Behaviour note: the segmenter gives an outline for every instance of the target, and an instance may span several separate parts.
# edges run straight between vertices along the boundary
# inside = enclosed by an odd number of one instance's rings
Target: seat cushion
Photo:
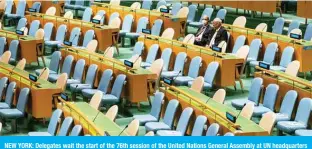
[[[82,82],[76,79],[68,79],[66,83],[67,87],[71,86],[69,85],[72,84],[78,84]]]
[[[189,81],[193,81],[194,79],[194,78],[187,76],[179,76],[175,78],[174,83],[177,85],[181,85],[179,86],[183,85],[186,86]]]
[[[50,133],[46,132],[30,132],[29,131],[28,136],[52,136]]]
[[[119,36],[125,36],[127,34],[125,33],[129,33],[129,31],[124,30],[120,30],[119,32]]]
[[[256,106],[254,107],[253,116],[256,117],[260,117],[264,114],[271,111],[269,108],[262,106],[264,105],[258,105],[260,106]]]
[[[300,136],[312,136],[312,130],[300,129],[301,130],[296,130],[295,133],[295,135]]]
[[[168,130],[161,130],[157,131],[156,135],[159,136],[183,136],[181,132],[180,131]]]
[[[135,120],[136,119],[139,120],[141,126],[142,125],[143,125],[148,122],[157,122],[158,120],[153,116],[149,114],[145,114],[147,115],[137,115],[133,116]]]
[[[279,71],[285,71],[287,69],[285,67],[279,66],[270,66],[270,70]]]
[[[98,91],[101,91],[97,89],[84,89],[81,91],[83,96],[89,98],[87,99],[91,99],[94,94]],[[105,94],[104,92],[103,94]]]
[[[89,84],[70,84],[70,88],[71,92],[76,92],[77,93],[82,91],[80,90],[86,89],[90,89],[93,87]]]
[[[59,77],[59,74],[49,74],[48,80],[51,82],[56,82]]]
[[[276,113],[276,120],[275,121],[276,123],[280,121],[289,121],[290,120],[290,116],[286,114],[280,113]]]
[[[146,69],[146,68],[151,66],[151,63],[143,62],[141,63],[141,67]]]
[[[289,134],[291,134],[295,132],[296,130],[301,129],[305,129],[308,127],[302,123],[294,121],[281,121],[279,122],[278,122],[276,127],[280,130]]]
[[[162,72],[161,75],[162,78],[171,78],[175,77],[180,73],[177,71],[164,71],[166,72]]]
[[[115,96],[110,94],[107,94],[103,95],[102,99],[102,103],[105,104],[114,104],[119,102],[119,99]]]
[[[127,38],[136,39],[141,35],[139,33],[135,33],[131,32],[132,33],[126,33],[126,35],[125,35]]]
[[[237,100],[232,100],[232,102],[231,103],[234,108],[238,109],[242,109],[244,105],[248,102],[250,101],[246,99],[239,99]]]
[[[8,119],[15,118],[19,118],[24,116],[24,113],[20,111],[17,109],[0,109],[0,116],[4,118],[10,118]]]
[[[3,102],[0,102],[0,109],[9,109],[10,107],[7,103]]]
[[[62,44],[62,42],[58,41],[45,41],[44,45],[45,43],[45,46],[57,46]]]
[[[171,129],[168,125],[163,122],[149,122],[145,124],[145,127],[147,132],[152,131],[157,132],[155,131],[162,130],[169,130]]]
[[[192,27],[200,27],[202,24],[202,22],[190,22],[188,25]]]

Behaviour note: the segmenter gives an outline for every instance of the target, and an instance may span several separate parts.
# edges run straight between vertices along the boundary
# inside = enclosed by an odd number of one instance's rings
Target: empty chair
[[[187,18],[187,24],[191,22],[194,22],[195,20],[195,18],[197,10],[197,5],[193,4],[188,6],[189,10],[189,12]]]
[[[94,64],[91,64],[88,69],[87,72],[85,80],[83,84],[71,84],[70,87],[71,92],[75,94],[75,93],[79,93],[83,90],[81,89],[89,89],[93,88],[95,79],[97,73],[98,65]]]
[[[66,84],[68,85],[66,86],[70,86],[70,84],[77,84],[82,82],[82,79],[85,66],[85,60],[83,59],[79,59],[76,63],[73,75],[74,76],[70,79],[68,79]]]
[[[11,108],[13,101],[14,93],[15,95],[16,82],[10,82],[8,86],[6,87],[7,86],[3,86],[6,88],[5,101],[6,102],[0,102],[0,109],[7,109]],[[5,82],[6,85],[7,79],[2,80],[1,78],[1,82]]]
[[[184,65],[186,61],[186,58],[187,56],[185,52],[180,52],[176,57],[174,67],[172,71],[164,71],[161,73],[161,77],[164,78],[164,77],[168,78],[172,78],[177,76],[178,75],[182,75],[182,73],[184,69]]]
[[[285,74],[287,74],[291,76],[296,77],[300,67],[300,62],[296,60],[294,61],[293,61],[289,64],[288,65],[285,71]]]
[[[297,29],[299,29],[300,23],[300,22],[296,20],[292,20],[290,24],[289,25],[287,35],[289,35],[290,34],[292,30]]]
[[[201,16],[200,21],[202,20],[204,16],[206,16],[210,18],[211,18],[211,16],[213,12],[214,9],[212,8],[205,8]],[[202,22],[191,22],[190,21],[189,26],[193,27],[197,27],[197,28],[201,26],[202,24]]]
[[[81,29],[78,27],[76,27],[72,29],[70,35],[70,37],[68,41],[70,41],[72,44],[72,46],[78,46],[79,39],[81,34]]]
[[[70,134],[68,135],[71,136],[79,136],[81,134],[82,130],[82,126],[80,125],[75,125],[72,130]]]
[[[63,17],[69,19],[73,19],[74,15],[72,11],[67,11],[64,15]]]
[[[148,54],[145,61],[146,62],[142,62],[141,67],[145,68],[150,67],[153,62],[155,61],[156,57],[159,47],[159,46],[158,44],[154,44],[149,48],[148,53]]]
[[[58,124],[63,112],[61,111],[63,110],[57,109],[52,113],[52,116],[51,116],[49,124],[46,132],[29,132],[28,135],[31,136],[55,136],[59,124]]]
[[[278,49],[278,44],[275,42],[273,42],[269,44],[268,45],[266,48],[266,50],[264,56],[263,61],[250,61],[249,65],[255,67],[253,66],[258,66],[259,64],[259,62],[261,62],[271,65],[273,65],[275,58],[275,54],[277,53]]]
[[[276,117],[275,113],[271,112],[267,112],[269,113],[265,113],[262,117],[259,123],[259,126],[264,129],[264,130],[268,132],[269,136],[270,135],[274,126]]]
[[[83,43],[81,48],[86,48],[89,42],[94,39],[95,35],[95,34],[94,30],[88,30],[85,34],[84,36]]]
[[[97,89],[82,89],[82,93],[83,97],[85,97],[89,99],[98,91],[100,91],[104,94],[106,94],[110,84],[110,82],[112,79],[113,71],[110,69],[106,69],[102,74],[99,84]]]
[[[28,101],[30,89],[28,88],[22,88],[19,94],[19,95],[16,108],[10,109],[0,109],[0,117],[3,119],[13,119],[13,121],[16,121],[16,119],[23,118],[25,115],[25,111],[26,105]],[[12,126],[13,133],[14,132],[16,132],[17,127],[16,122],[11,124],[15,124],[15,126]]]
[[[289,90],[285,95],[283,98],[282,103],[280,109],[278,113],[276,113],[276,123],[280,121],[289,121],[291,118],[291,114],[292,116],[294,106],[297,98],[298,94],[295,90]]]
[[[225,9],[221,9],[219,10],[218,11],[216,17],[216,18],[220,18],[222,21],[223,22],[224,22],[227,12],[227,10]]]
[[[4,14],[11,14],[12,13],[12,9],[14,4],[13,0],[8,0],[4,1],[6,3],[4,4],[5,6],[4,5],[5,9],[4,7],[5,10]]]
[[[9,49],[10,53],[11,51],[11,56],[9,61],[11,62],[9,63],[18,61],[20,56],[19,45],[19,40],[13,40],[10,42]]]
[[[278,34],[282,34],[284,26],[284,22],[285,22],[284,18],[280,17],[276,19],[273,26],[272,27],[272,33]]]
[[[258,105],[259,100],[261,92],[263,81],[263,79],[261,78],[257,78],[253,79],[251,86],[249,90],[250,91],[247,99],[242,99],[232,100],[231,104],[233,104],[231,105],[237,109],[242,109],[244,105],[248,102],[252,102],[256,105]]]
[[[91,22],[92,13],[92,9],[89,7],[85,9],[82,17],[82,21],[89,22]]]
[[[300,130],[296,130],[295,133],[296,136],[312,136],[312,130],[302,129],[298,129]]]
[[[142,5],[142,9],[151,10],[152,0],[143,0]]]
[[[257,25],[255,29],[255,31],[266,32],[267,32],[267,27],[269,26],[265,23],[261,23]]]
[[[291,62],[293,58],[294,50],[294,48],[290,46],[287,46],[283,51],[279,66],[274,66],[270,67],[271,70],[280,71],[285,71],[287,67]]]
[[[114,84],[112,88],[111,93],[103,95],[101,104],[115,104],[120,102],[120,97],[124,86],[126,82],[126,75],[122,74],[121,74],[117,76],[115,80]]]
[[[125,131],[129,136],[136,136],[138,134],[139,128],[139,121],[134,119],[134,120],[131,121],[129,125],[128,123],[126,130],[125,128]]]
[[[49,7],[46,11],[45,14],[47,15],[54,16],[56,13],[56,8],[52,6],[53,7]]]
[[[146,131],[152,131],[157,132],[159,130],[168,130],[172,129],[173,125],[174,119],[178,105],[179,105],[179,101],[175,99],[171,100],[170,100],[166,108],[166,110],[164,116],[163,121],[155,122],[149,122],[145,124]]]
[[[166,6],[166,1],[164,0],[159,0],[157,4],[156,9],[157,9],[161,6]]]
[[[8,78],[6,77],[2,77],[0,80],[0,99],[2,100],[4,96],[4,92],[7,86],[8,80]],[[0,104],[1,106],[1,101]]]
[[[192,81],[197,77],[199,72],[199,68],[201,67],[202,63],[202,58],[198,56],[197,56],[193,58],[190,64],[189,69],[187,76],[179,76],[175,77],[174,83],[177,85],[187,85],[188,82]]]
[[[182,6],[183,5],[179,2],[174,3],[172,5],[171,14],[175,16],[181,8]]]
[[[250,102],[247,102],[243,107],[241,111],[240,116],[241,116],[247,119],[251,119],[253,114],[254,108],[255,107],[254,103]]]
[[[104,24],[105,16],[106,12],[103,10],[99,10],[96,14],[92,19],[97,20],[101,21],[100,22],[100,25],[103,25]]]
[[[163,20],[159,19],[155,20],[151,30],[151,35],[158,36],[160,36],[160,34],[163,24]]]
[[[241,77],[243,74],[246,64],[246,60],[249,53],[249,46],[247,45],[245,45],[240,48],[239,49],[236,54],[235,54],[237,58],[241,58],[244,59],[244,63],[241,65],[236,65],[235,72],[236,70],[235,81],[239,81],[241,87],[242,93],[244,89],[243,84],[243,82],[241,78]],[[236,88],[236,83],[234,86],[235,90]]]
[[[219,103],[223,104],[225,99],[226,93],[227,92],[223,89],[218,89],[220,90],[217,90],[213,96],[212,100],[213,100]]]
[[[49,22],[45,24],[44,27],[44,41],[48,41],[51,40],[51,37],[53,29],[54,24],[50,22]]]
[[[246,24],[246,20],[247,21],[245,16],[241,16],[237,17],[234,21],[232,25],[235,26],[244,28]]]
[[[135,2],[131,4],[130,8],[135,9],[140,9],[141,7],[141,3],[137,2]]]
[[[56,52],[52,52],[54,53],[52,54],[50,63],[49,68],[51,74],[53,73],[57,73],[59,68],[59,64],[61,59],[61,52],[59,51],[54,51]],[[41,73],[42,69],[36,69],[35,72],[38,77],[40,73]]]
[[[108,47],[105,51],[103,55],[105,56],[103,57],[112,58],[113,58],[114,54],[115,48],[114,46],[109,46],[111,47]]]
[[[16,14],[6,14],[5,12],[5,18],[13,19],[17,19],[21,18],[25,16],[26,2],[26,0],[19,0],[16,8]],[[9,5],[7,1],[7,6]]]
[[[161,110],[164,96],[164,93],[160,92],[156,92],[154,98],[154,99],[151,106],[151,112],[149,114],[141,115],[134,115],[133,118],[139,120],[140,124],[141,125],[145,125],[145,123],[150,122],[155,122],[159,121],[160,115]]]
[[[38,79],[42,79],[43,80],[48,81],[49,72],[50,72],[49,68],[44,67],[46,68],[44,69],[42,69],[39,75]]]
[[[196,37],[192,34],[188,34],[187,37],[186,35],[182,42],[186,44],[194,44],[195,38]]]
[[[23,70],[24,70],[26,63],[26,59],[24,58],[22,59],[17,63],[15,67],[18,69]]]
[[[269,84],[266,89],[263,100],[263,104],[258,105],[260,106],[255,106],[253,113],[253,116],[256,117],[260,117],[265,113],[269,112],[274,111],[275,105],[276,100],[277,98],[279,87],[277,84]]]
[[[56,84],[57,87],[61,89],[61,91],[64,91],[66,88],[66,84],[68,77],[67,73],[62,73],[57,80],[55,84]]]
[[[220,126],[218,125],[220,124],[214,123],[210,125],[206,133],[206,136],[217,136],[219,131]]]
[[[45,40],[45,41],[44,45],[48,47],[54,48],[62,44],[63,44],[65,37],[66,32],[67,30],[67,26],[63,24],[59,26],[57,30],[55,39],[54,41],[50,40]]]
[[[192,131],[191,136],[202,136],[203,134],[204,128],[206,124],[207,120],[207,117],[202,115],[200,115],[196,118]]]
[[[201,76],[198,77],[193,81],[191,86],[190,89],[199,93],[201,93],[201,92],[203,88],[204,82],[204,78]]]
[[[242,35],[238,36],[236,40],[233,48],[232,51],[233,54],[236,54],[239,49],[243,46],[245,45],[246,37],[245,35]]]
[[[100,91],[99,91],[95,92],[95,93],[90,100],[89,105],[95,109],[98,110],[100,106],[101,102],[101,98],[103,97],[103,93]]]
[[[16,29],[17,30],[22,30],[22,28],[25,28],[27,24],[27,19],[26,18],[23,18],[19,19]]]
[[[112,24],[111,23],[115,18],[119,18],[119,16],[120,16],[118,12],[113,12],[110,16],[108,24]]]
[[[217,62],[210,62],[212,63],[208,63],[210,64],[208,65],[204,75],[204,84],[203,89],[205,90],[209,89],[213,87],[214,80],[219,67],[219,63]],[[191,86],[193,82],[194,81],[189,81],[188,84],[188,86]]]
[[[98,42],[98,41],[94,39],[92,40],[87,44],[86,49],[88,51],[92,53],[95,53],[97,48]]]
[[[124,17],[122,27],[120,31],[119,30],[119,35],[120,37],[124,37],[127,32],[128,34],[131,30],[134,19],[133,20],[133,16],[132,14],[128,14]]]
[[[277,126],[276,126],[278,130],[290,134],[294,133],[296,130],[301,129],[305,129],[307,128],[310,115],[312,108],[312,99],[310,98],[302,98],[300,101],[296,115],[294,121],[281,121],[277,122]]]
[[[111,120],[111,121],[115,121],[116,118],[118,113],[118,106],[117,105],[113,105],[113,106],[109,108],[105,115],[105,116]]]
[[[171,48],[166,48],[162,51],[161,60],[162,58],[164,62],[163,71],[168,71],[168,69],[170,62],[172,50]]]
[[[7,51],[3,53],[0,58],[0,62],[8,64],[9,61],[11,56],[11,52],[9,51]]]
[[[174,36],[174,29],[172,28],[168,28],[165,30],[164,31],[161,36],[161,38],[165,38],[166,39],[172,40]]]
[[[158,135],[156,136],[184,136],[188,127],[189,121],[193,112],[193,109],[190,107],[188,107],[184,109],[180,117],[177,125],[176,130],[158,130],[156,134]]]
[[[7,37],[0,37],[0,55],[2,55],[3,54],[7,43],[6,38]]]
[[[33,20],[35,21],[31,21],[33,22],[31,23],[29,31],[29,35],[35,37],[35,34],[37,30],[38,30],[40,25],[40,21],[38,20]]]
[[[138,22],[138,23],[137,27],[136,32],[130,32],[125,34],[125,38],[129,38],[132,40],[136,39],[135,40],[139,37],[141,32],[142,32],[142,29],[146,29],[147,27],[148,22],[149,22],[147,17],[141,17]]]
[[[312,39],[312,25],[310,22],[306,28],[305,33],[303,39],[309,41]]]
[[[74,57],[72,55],[68,55],[68,57],[67,55],[62,66],[61,72],[59,73],[66,73],[68,77],[69,76],[70,76],[71,71],[72,67],[72,65]],[[58,78],[60,75],[56,73],[50,73],[49,76],[49,81],[51,82],[55,82]]]
[[[62,123],[61,127],[60,128],[60,132],[59,130],[58,136],[67,136],[69,134],[70,128],[73,124],[73,118],[71,117],[66,117]]]
[[[154,61],[151,66],[148,70],[153,73],[156,74],[157,77],[154,79],[149,79],[148,81],[148,85],[151,85],[152,82],[155,82],[156,88],[158,87],[158,83],[160,78],[160,74],[163,68],[164,62],[164,60],[162,59],[158,59]],[[149,86],[150,90],[152,87],[153,86]]]
[[[247,63],[246,61],[247,65],[248,65],[250,61],[257,61],[258,59],[258,57],[261,45],[261,40],[259,39],[254,39],[250,44],[249,53],[247,59]]]

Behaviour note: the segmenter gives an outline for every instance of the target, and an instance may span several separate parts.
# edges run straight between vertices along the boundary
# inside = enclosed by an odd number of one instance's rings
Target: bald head
[[[222,24],[222,20],[219,18],[215,18],[213,21],[213,26],[215,29],[219,28]]]

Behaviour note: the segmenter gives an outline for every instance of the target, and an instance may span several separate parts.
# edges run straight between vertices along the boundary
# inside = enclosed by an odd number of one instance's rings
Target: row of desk
[[[274,64],[278,65],[283,51],[285,47],[290,46],[291,46],[295,49],[294,56],[294,60],[298,60],[300,63],[300,67],[299,71],[301,72],[305,72],[312,71],[312,42],[310,41],[301,40],[293,39],[287,36],[283,35],[276,34],[268,32],[262,32],[254,30],[255,29],[237,27],[232,25],[224,24],[225,28],[231,33],[229,50],[230,49],[232,49],[237,38],[241,35],[245,35],[246,37],[246,44],[250,45],[253,39],[261,39],[262,41],[262,46],[259,54],[259,58],[257,59],[262,59],[263,56],[265,52],[267,45],[271,43],[272,42],[276,42],[279,46],[279,50],[277,54],[277,62]]]
[[[48,1],[40,1],[41,5],[41,7],[40,11],[44,13],[46,12],[48,8],[53,7],[57,8],[56,9],[56,14],[54,15],[60,16],[62,11],[63,11],[63,8],[65,1],[54,0],[50,0]],[[33,3],[38,2],[35,0],[26,0],[26,11],[27,9],[32,7]],[[16,13],[17,8],[19,0],[12,0],[14,1],[14,5],[12,10],[12,14]]]
[[[215,61],[219,63],[219,68],[215,78],[215,85],[219,87],[235,86],[236,73],[235,75],[237,65],[243,65],[244,59],[235,56],[230,54],[222,53],[215,52],[208,48],[194,45],[192,44],[185,44],[180,41],[161,38],[156,36],[148,35],[141,35],[138,40],[144,42],[145,48],[142,55],[143,59],[146,57],[150,46],[154,44],[158,44],[160,48],[157,58],[160,58],[161,52],[166,48],[172,48],[172,53],[169,66],[169,70],[173,70],[174,63],[176,57],[179,52],[185,52],[188,58],[184,68],[183,74],[187,74],[190,63],[192,58],[198,56],[202,57],[202,64],[199,75],[203,76],[209,63]]]
[[[108,22],[110,15],[115,12],[119,12],[120,18],[123,22],[124,17],[129,14],[132,14],[134,18],[134,21],[132,25],[132,31],[135,32],[138,24],[139,19],[142,17],[147,17],[149,21],[148,28],[152,28],[153,25],[155,20],[159,19],[163,20],[163,26],[162,30],[164,30],[167,28],[173,28],[175,32],[174,36],[174,40],[182,36],[184,36],[184,32],[186,24],[186,17],[179,17],[168,14],[164,14],[156,11],[156,10],[135,9],[125,6],[113,6],[108,4],[98,3],[95,2],[91,7],[93,11],[94,12],[98,12],[99,10],[103,10],[106,12],[105,17],[105,22]]]
[[[113,72],[114,80],[118,74],[124,74],[127,76],[126,81],[127,81],[123,91],[123,95],[132,103],[136,103],[148,101],[147,97],[147,81],[150,79],[156,79],[157,75],[146,69],[141,68],[134,70],[130,70],[124,65],[122,61],[116,59],[108,58],[107,58],[100,54],[96,53],[92,53],[86,50],[70,48],[65,48],[61,49],[62,59],[64,59],[67,55],[71,55],[73,56],[75,61],[78,61],[79,59],[83,59],[86,61],[86,65],[87,67],[91,65],[91,64],[95,64],[98,65],[98,72],[96,76],[95,86],[97,86],[100,80],[102,75],[100,74],[107,69],[111,69]]]
[[[27,113],[31,114],[34,118],[50,118],[52,113],[52,95],[55,94],[60,93],[62,90],[56,86],[56,85],[44,80],[39,79],[37,82],[32,82],[29,78],[29,74],[27,71],[16,69],[14,69],[15,67],[11,65],[3,63],[0,63],[0,78],[4,77],[8,77],[9,81],[10,82],[15,81],[16,83],[16,93],[20,93],[19,92],[22,88],[26,87],[30,88],[30,97],[27,104],[26,109]],[[17,95],[15,95],[14,102],[12,103],[16,104],[17,102]]]
[[[202,115],[206,116],[208,119],[208,124],[217,123],[220,125],[220,130],[219,132],[221,136],[228,132],[231,132],[235,134],[235,136],[264,136],[270,134],[262,128],[257,124],[251,120],[247,119],[242,116],[238,116],[235,124],[226,118],[226,111],[236,115],[240,113],[232,107],[219,103],[213,100],[209,97],[203,94],[194,91],[188,87],[184,86],[176,87],[163,85],[166,86],[159,89],[165,94],[165,102],[164,106],[162,113],[164,113],[164,110],[170,100],[176,99],[179,101],[181,108],[177,110],[178,115],[175,117],[179,117],[179,116],[185,108],[190,107],[194,109],[194,114],[190,120],[191,122],[187,132],[187,135],[191,133],[192,128],[197,116]]]

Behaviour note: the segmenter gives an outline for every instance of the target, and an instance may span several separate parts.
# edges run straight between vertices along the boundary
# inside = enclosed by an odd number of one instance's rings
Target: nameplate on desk
[[[36,12],[36,9],[33,8],[29,8],[28,11],[31,12]]]
[[[163,78],[164,83],[168,85],[172,85],[173,83],[173,79],[169,78],[165,78],[167,77]]]
[[[16,30],[16,34],[20,35],[24,35],[24,31],[18,30]]]
[[[234,123],[236,123],[236,119],[238,118],[234,115],[228,112],[226,112],[226,118],[230,121]]]
[[[34,82],[37,82],[38,79],[37,76],[33,75],[34,74],[29,74],[29,79]]]
[[[68,95],[65,93],[61,93],[61,95],[60,95],[63,100],[68,101]]]
[[[263,62],[259,62],[259,67],[267,70],[270,70],[270,65],[267,63]]]
[[[64,41],[63,43],[65,44],[63,45],[72,46],[72,42],[68,41]]]
[[[290,38],[297,39],[301,39],[302,38],[300,34],[298,34],[290,33]]]
[[[212,49],[213,51],[220,52],[222,51],[222,48],[217,46],[214,46],[213,44]]]
[[[101,23],[101,20],[96,19],[92,19],[92,23],[99,24]]]
[[[147,34],[151,34],[151,30],[149,29],[142,29],[142,33]]]
[[[132,62],[128,60],[124,60],[124,65],[129,67],[132,68],[133,66],[133,62]]]
[[[169,9],[165,8],[160,8],[160,12],[165,13],[169,13]]]

